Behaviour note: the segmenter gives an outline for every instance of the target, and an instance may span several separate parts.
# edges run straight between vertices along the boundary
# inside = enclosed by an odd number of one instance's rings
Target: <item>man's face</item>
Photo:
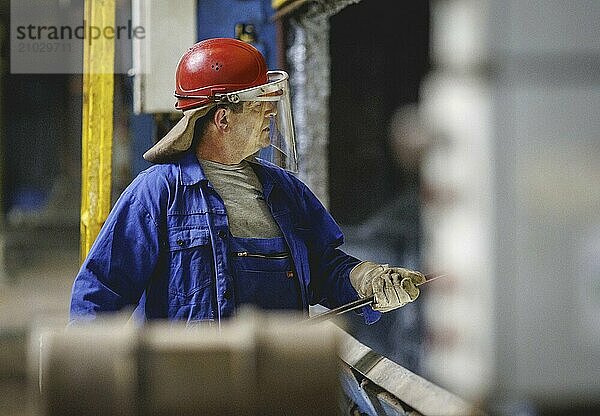
[[[239,149],[242,159],[253,154],[262,148],[268,147],[270,144],[269,129],[271,117],[276,116],[276,103],[272,102],[244,102],[242,113],[229,112],[232,121],[230,138],[236,149]]]

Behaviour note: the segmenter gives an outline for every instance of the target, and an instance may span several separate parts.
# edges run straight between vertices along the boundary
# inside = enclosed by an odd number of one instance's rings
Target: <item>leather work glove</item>
[[[369,297],[374,295],[375,300],[371,308],[381,312],[387,312],[400,307],[415,300],[419,295],[420,291],[417,286],[426,281],[425,276],[419,272],[397,267],[390,267],[386,264],[379,264],[367,261],[363,261],[354,267],[350,273],[350,280],[352,285],[358,293],[361,298]]]

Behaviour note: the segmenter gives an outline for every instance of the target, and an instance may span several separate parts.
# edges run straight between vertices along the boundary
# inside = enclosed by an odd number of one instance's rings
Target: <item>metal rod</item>
[[[372,296],[363,298],[356,300],[323,313],[314,316],[309,318],[308,321],[310,323],[318,323],[336,316],[359,308],[373,303],[375,299],[374,295]],[[421,286],[443,277],[447,276],[447,274],[441,274],[426,280],[422,283],[416,286]]]

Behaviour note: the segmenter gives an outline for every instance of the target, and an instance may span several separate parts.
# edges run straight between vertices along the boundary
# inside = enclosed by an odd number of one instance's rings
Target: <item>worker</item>
[[[82,265],[73,283],[70,314],[71,321],[91,320],[104,313],[135,307],[148,319],[219,322],[234,315],[246,304],[262,309],[300,311],[308,317],[309,305],[320,304],[330,309],[364,297],[375,296],[375,302],[360,311],[367,325],[376,322],[382,313],[393,310],[415,300],[419,294],[418,285],[426,279],[419,272],[358,259],[342,251],[343,235],[335,221],[309,188],[295,176],[296,154],[287,75],[284,71],[268,71],[264,57],[250,44],[230,38],[213,38],[196,43],[183,54],[176,68],[175,107],[183,112],[181,120],[143,156],[154,164],[138,175],[120,195]]]

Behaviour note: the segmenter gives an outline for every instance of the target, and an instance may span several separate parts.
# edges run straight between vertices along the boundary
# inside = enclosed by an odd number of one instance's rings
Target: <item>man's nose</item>
[[[276,103],[270,102],[265,102],[265,117],[273,117],[277,115],[277,108]]]

